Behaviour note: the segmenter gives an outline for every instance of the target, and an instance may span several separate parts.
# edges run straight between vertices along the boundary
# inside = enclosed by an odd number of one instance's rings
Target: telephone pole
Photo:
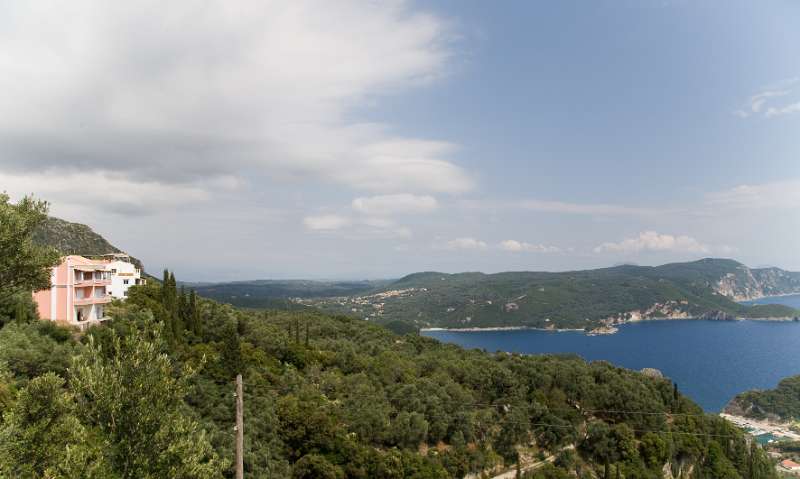
[[[243,460],[244,449],[243,400],[243,386],[242,375],[238,374],[236,378],[236,456],[235,475],[236,479],[244,479]]]

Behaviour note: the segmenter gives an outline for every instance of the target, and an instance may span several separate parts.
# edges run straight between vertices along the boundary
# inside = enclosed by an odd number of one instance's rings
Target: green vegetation
[[[25,198],[15,204],[9,202],[8,194],[0,194],[0,327],[12,319],[23,321],[36,317],[36,313],[30,292],[50,286],[50,268],[58,263],[59,255],[55,249],[35,243],[32,239],[33,234],[47,219],[47,203],[30,198]]]
[[[744,392],[736,396],[726,408],[727,412],[758,418],[776,417],[782,420],[800,420],[800,375],[782,379],[775,389],[761,391],[757,390]]]
[[[665,379],[649,377],[602,362],[588,363],[570,356],[526,356],[468,351],[416,335],[398,336],[387,329],[355,319],[309,311],[245,311],[179,290],[173,274],[165,272],[162,281],[132,288],[127,301],[108,306],[113,320],[82,334],[28,317],[15,317],[0,330],[0,477],[97,478],[189,478],[232,477],[233,448],[233,377],[240,372],[245,378],[245,467],[247,478],[449,478],[554,455],[554,462],[524,476],[538,478],[661,478],[664,468],[697,478],[774,478],[776,473],[763,451],[749,445],[741,431],[720,418],[706,415]],[[38,268],[45,270],[50,262],[41,260]]]
[[[297,280],[257,280],[253,281],[241,281],[225,283],[195,284],[187,283],[188,286],[196,290],[201,296],[242,307],[283,309],[291,304],[284,300],[288,298],[314,298],[347,296],[363,294],[386,286],[391,281],[319,281]]]
[[[63,255],[74,254],[88,256],[102,255],[116,253],[123,253],[123,251],[113,245],[85,224],[74,223],[50,216],[39,223],[33,232],[32,238],[34,243],[43,246],[53,248]],[[131,258],[132,262],[141,268],[142,264],[138,259]]]
[[[494,274],[471,273],[449,274],[431,272],[413,274],[391,284],[381,291],[398,290],[404,293],[388,297],[376,296],[352,299],[323,299],[303,302],[335,313],[352,314],[382,322],[405,321],[417,327],[447,327],[451,328],[524,326],[542,328],[593,328],[609,317],[617,321],[630,319],[630,312],[637,311],[644,317],[708,317],[713,319],[791,317],[800,316],[800,311],[781,305],[745,306],[718,292],[721,278],[726,277],[734,286],[739,283],[730,278],[749,277],[747,267],[731,260],[708,259],[695,262],[670,264],[657,267],[623,266],[603,269],[557,273],[531,272],[513,272]],[[779,284],[788,291],[800,291],[800,284],[788,279]],[[764,285],[747,283],[748,291],[754,291]],[[798,274],[785,272],[785,278],[795,278]],[[770,283],[777,288],[777,280]]]
[[[313,313],[242,311],[207,300],[199,300],[200,334],[163,308],[149,308],[172,300],[159,284],[137,287],[126,304],[115,305],[109,326],[92,329],[78,342],[47,323],[11,324],[0,330],[0,362],[8,365],[4,384],[11,393],[1,434],[15,438],[0,453],[0,470],[23,474],[22,466],[59,475],[66,445],[75,446],[75,467],[93,468],[99,477],[157,477],[164,471],[198,471],[172,477],[210,477],[231,472],[233,403],[231,378],[238,370],[244,373],[246,389],[246,469],[249,477],[453,477],[517,461],[520,455],[551,454],[575,444],[575,454],[531,477],[561,477],[569,471],[579,471],[579,478],[619,468],[623,477],[658,477],[665,462],[677,470],[692,465],[708,477],[773,477],[762,451],[748,449],[743,434],[725,421],[705,414],[689,400],[676,393],[670,381],[648,377],[601,362],[589,364],[575,357],[525,356],[468,351],[415,335],[398,336],[383,328],[349,318]],[[19,419],[46,386],[48,397],[59,397],[58,409],[42,411],[42,419]],[[44,420],[50,428],[70,429],[70,434],[51,434],[40,427]],[[43,435],[51,440],[32,452],[31,448]],[[165,332],[180,323],[180,335]]]

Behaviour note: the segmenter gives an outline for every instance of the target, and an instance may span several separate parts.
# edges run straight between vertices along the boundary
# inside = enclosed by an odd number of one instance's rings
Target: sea
[[[538,330],[424,331],[424,335],[445,342],[457,344],[465,348],[532,354],[574,353],[590,361],[603,360],[628,369],[656,368],[678,385],[680,391],[691,398],[708,412],[720,412],[735,395],[746,390],[774,388],[782,378],[800,374],[800,322],[756,321],[663,320],[632,323],[621,326],[615,335],[588,336],[578,331],[551,332]],[[800,308],[800,295],[794,295],[759,299],[749,303],[768,304],[783,304]]]

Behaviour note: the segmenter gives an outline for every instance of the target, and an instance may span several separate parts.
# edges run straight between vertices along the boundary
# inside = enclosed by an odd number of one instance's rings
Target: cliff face
[[[736,270],[723,275],[714,286],[715,291],[736,301],[750,300],[767,296],[800,293],[800,273],[786,271],[778,268],[769,268],[751,269],[741,264]]]

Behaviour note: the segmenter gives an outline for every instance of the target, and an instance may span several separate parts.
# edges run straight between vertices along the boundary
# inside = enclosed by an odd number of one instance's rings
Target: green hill
[[[34,233],[33,241],[38,244],[55,248],[61,253],[65,255],[75,254],[76,255],[91,256],[118,253],[123,253],[123,251],[110,243],[106,239],[86,225],[67,221],[54,217],[49,217]],[[140,269],[143,265],[137,258],[130,258]]]
[[[509,272],[494,274],[472,273],[449,274],[433,272],[416,273],[405,277],[372,294],[353,298],[307,302],[327,310],[357,315],[383,322],[402,320],[419,327],[445,327],[454,328],[487,327],[592,328],[639,319],[697,317],[720,319],[749,318],[792,318],[800,315],[800,311],[780,305],[745,306],[734,301],[769,294],[800,292],[800,274],[776,269],[753,270],[733,260],[721,259],[705,259],[688,263],[676,263],[653,267],[626,265],[602,269],[554,273],[544,272]]]
[[[686,477],[775,478],[774,468],[762,449],[750,446],[744,432],[721,418],[706,414],[667,379],[649,376],[601,362],[588,363],[575,356],[492,354],[445,344],[417,335],[399,336],[368,322],[313,312],[243,311],[208,300],[175,302],[176,290],[167,293],[155,282],[134,288],[128,300],[112,309],[113,320],[81,337],[47,323],[15,323],[0,329],[0,394],[5,423],[0,421],[0,438],[8,438],[9,448],[0,443],[0,472],[16,478],[15,473],[54,464],[79,477],[87,467],[104,468],[96,477],[173,477],[232,477],[234,396],[231,379],[238,372],[244,376],[246,469],[248,477],[441,479],[513,471],[515,462],[538,469],[521,477],[543,479],[615,477],[634,478]],[[51,423],[70,425],[59,434],[37,434]],[[84,453],[71,461],[61,461],[65,449]]]
[[[202,296],[243,307],[262,308],[274,308],[289,298],[337,297],[362,294],[385,286],[391,281],[322,281],[300,280],[255,280],[223,283],[185,283],[186,286],[194,289]]]
[[[745,392],[738,395],[726,406],[725,412],[736,415],[741,415],[760,419],[767,418],[783,420],[800,420],[800,375],[782,379],[775,389],[767,390],[754,390]]]
[[[777,475],[765,452],[748,441],[743,431],[721,418],[707,415],[665,378],[615,367],[606,362],[588,363],[575,356],[531,356],[466,350],[414,334],[401,336],[364,321],[312,311],[257,311],[236,309],[177,288],[173,279],[132,287],[126,300],[108,305],[108,321],[79,332],[24,314],[0,325],[0,477],[118,478],[169,477],[208,479],[234,476],[234,402],[244,401],[244,451],[243,466],[247,476],[304,479],[442,479],[472,475],[486,478],[523,464],[525,479],[695,477],[771,479]],[[10,207],[0,210],[6,234],[23,242],[6,241],[0,259],[9,270],[31,269],[46,277],[52,258],[29,249],[23,216],[42,217]],[[243,376],[243,396],[234,397],[232,379]]]

